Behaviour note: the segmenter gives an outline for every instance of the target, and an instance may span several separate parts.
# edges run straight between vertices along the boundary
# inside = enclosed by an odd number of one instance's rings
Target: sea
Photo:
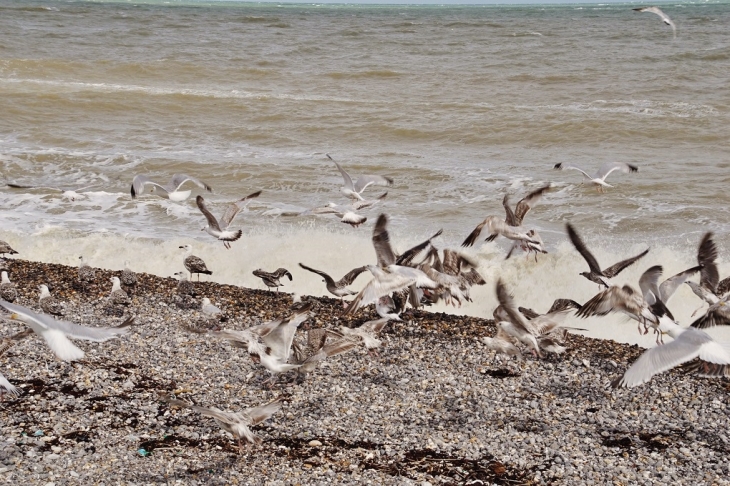
[[[0,1],[0,236],[28,260],[77,265],[81,254],[93,266],[120,270],[127,259],[134,270],[169,277],[182,269],[183,245],[189,243],[213,272],[209,281],[265,289],[252,270],[286,268],[294,275],[279,291],[311,295],[328,295],[320,278],[299,268],[300,262],[339,277],[354,267],[375,263],[371,228],[380,213],[388,214],[390,240],[398,252],[444,229],[435,246],[455,249],[487,215],[503,216],[502,198],[509,194],[513,204],[529,192],[548,183],[553,187],[525,217],[525,227],[539,231],[548,254],[504,258],[512,242],[501,237],[463,250],[479,263],[488,284],[472,290],[473,301],[458,307],[437,305],[431,311],[490,318],[496,305],[495,281],[503,277],[520,305],[544,313],[555,298],[571,298],[582,303],[598,292],[598,286],[578,275],[588,267],[566,238],[565,223],[572,223],[603,267],[649,248],[649,254],[612,281],[637,287],[642,271],[661,264],[667,277],[696,264],[701,235],[711,231],[718,246],[721,278],[730,274],[730,195],[730,3],[722,0],[658,3],[677,25],[676,35],[656,14],[633,11],[642,3],[494,5],[402,5],[310,4],[174,1]],[[368,221],[354,229],[333,216],[305,212],[330,203],[349,204],[340,190],[344,180],[327,154],[352,175],[382,175],[394,179],[392,187],[367,187],[365,198],[388,195],[371,209],[360,211]],[[244,233],[229,250],[202,230],[206,223],[194,200],[200,193],[213,213],[221,216],[229,203],[258,190],[263,192],[232,223]],[[589,329],[583,334],[651,346],[656,337],[639,335],[635,321],[614,315],[588,319],[568,318],[567,325]],[[211,193],[190,184],[191,198],[175,203],[153,191],[131,198],[130,183],[140,173],[163,185],[182,172],[210,184]],[[578,170],[554,170],[556,163],[577,165],[591,174],[610,161],[637,165],[638,173],[611,173],[604,194],[586,184]],[[702,314],[701,301],[684,285],[668,304],[682,326]],[[370,279],[365,273],[352,286],[358,290]]]

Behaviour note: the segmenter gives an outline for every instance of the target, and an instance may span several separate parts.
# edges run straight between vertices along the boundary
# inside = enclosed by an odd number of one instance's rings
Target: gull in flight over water
[[[209,192],[212,192],[212,188],[209,185],[198,179],[184,174],[174,174],[169,183],[164,186],[152,181],[148,176],[139,174],[135,176],[133,180],[130,192],[133,199],[144,192],[145,186],[150,185],[152,186],[151,192],[158,190],[162,191],[162,195],[168,197],[171,201],[178,202],[186,200],[191,195],[191,190],[187,190],[181,191],[180,188],[187,182],[191,182],[201,188],[205,189]]]
[[[669,16],[664,13],[661,9],[655,6],[646,7],[636,8],[632,9],[635,11],[642,12],[647,12],[657,14],[661,18],[664,23],[672,28],[674,38],[676,38],[676,26]]]
[[[606,187],[614,187],[604,181],[608,176],[608,175],[617,170],[626,173],[637,172],[639,167],[621,162],[607,162],[601,166],[594,176],[590,175],[582,169],[574,165],[559,163],[554,166],[554,169],[559,170],[566,170],[570,169],[580,171],[590,184],[596,185],[597,191],[603,193]]]
[[[606,288],[610,287],[607,279],[613,278],[626,268],[634,263],[648,253],[649,248],[638,255],[619,262],[607,268],[602,270],[593,254],[587,248],[585,244],[571,224],[567,223],[566,225],[569,238],[576,249],[587,262],[589,266],[590,272],[582,272],[579,274],[590,280]]]
[[[392,178],[376,175],[364,175],[359,177],[353,182],[349,174],[341,167],[339,163],[332,158],[329,154],[325,154],[329,159],[335,163],[344,180],[344,185],[341,189],[341,192],[348,197],[352,199],[363,201],[365,199],[360,195],[365,189],[371,185],[390,186],[394,183]]]
[[[196,198],[196,204],[207,220],[208,224],[203,230],[212,236],[224,242],[224,246],[230,250],[230,242],[238,240],[242,234],[242,230],[233,231],[228,229],[238,213],[247,205],[250,200],[259,196],[262,191],[257,191],[229,205],[220,220],[216,219],[214,215],[207,209],[204,198],[199,195]]]

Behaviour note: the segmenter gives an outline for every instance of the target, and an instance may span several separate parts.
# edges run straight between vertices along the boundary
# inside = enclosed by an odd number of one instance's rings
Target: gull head
[[[192,251],[192,245],[188,244],[183,245],[179,246],[180,249],[183,249],[187,251]]]
[[[50,296],[50,294],[48,286],[44,284],[41,284],[39,287],[40,293],[40,299]]]

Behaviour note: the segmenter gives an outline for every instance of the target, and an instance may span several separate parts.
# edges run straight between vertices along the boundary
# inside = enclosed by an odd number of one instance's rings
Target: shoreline
[[[175,306],[176,280],[140,273],[128,313],[138,316],[130,334],[104,343],[75,342],[88,353],[84,360],[70,364],[58,361],[36,335],[23,341],[0,358],[0,371],[24,393],[0,405],[0,482],[83,484],[130,482],[148,484],[180,480],[187,484],[364,484],[463,484],[472,481],[501,484],[583,484],[613,482],[620,484],[729,484],[728,380],[700,379],[675,370],[655,376],[648,384],[629,390],[613,390],[607,385],[644,351],[638,347],[571,334],[566,353],[540,360],[528,356],[522,363],[493,355],[478,339],[495,333],[494,324],[487,319],[409,310],[402,321],[387,323],[379,359],[371,359],[362,348],[326,360],[301,383],[279,383],[270,390],[261,386],[269,373],[253,363],[242,349],[186,331],[181,325],[205,325],[202,314]],[[37,285],[49,282],[52,294],[67,304],[66,319],[84,325],[116,325],[122,320],[119,310],[109,311],[105,299],[111,287],[110,278],[122,272],[96,269],[96,281],[85,290],[76,285],[77,267],[8,259],[19,295],[17,303],[37,309]],[[237,329],[288,315],[290,294],[196,281],[195,286],[228,316],[222,327]],[[163,404],[157,396],[168,391],[185,400],[234,412],[283,396],[283,409],[253,430],[264,442],[240,455],[233,439],[209,418]],[[322,327],[355,326],[376,316],[370,309],[343,317],[339,298],[303,297],[312,302],[315,315],[302,326]],[[5,320],[2,337],[23,329],[24,324]]]

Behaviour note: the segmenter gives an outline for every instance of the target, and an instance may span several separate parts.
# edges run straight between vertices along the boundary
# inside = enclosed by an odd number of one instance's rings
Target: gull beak
[[[19,318],[20,317],[18,313],[12,313],[9,317],[9,318],[14,320],[18,320]]]

